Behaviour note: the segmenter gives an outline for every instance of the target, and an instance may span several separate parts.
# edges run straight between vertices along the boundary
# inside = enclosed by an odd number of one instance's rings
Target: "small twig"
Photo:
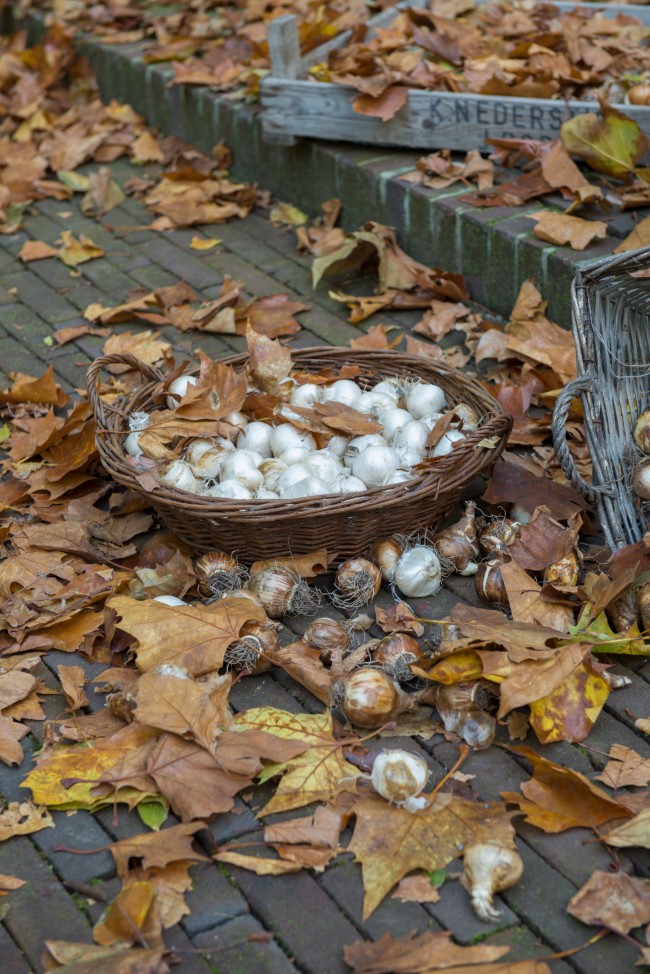
[[[460,755],[458,759],[451,769],[446,774],[436,785],[430,793],[423,796],[429,800],[430,800],[436,795],[462,764],[470,753],[470,747],[466,744],[461,744],[459,747]]]

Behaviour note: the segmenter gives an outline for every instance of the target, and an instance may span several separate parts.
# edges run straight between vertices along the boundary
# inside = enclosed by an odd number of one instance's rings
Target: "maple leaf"
[[[512,845],[514,833],[509,814],[503,803],[471,802],[448,793],[435,795],[428,807],[414,813],[388,804],[378,796],[364,796],[356,801],[352,810],[356,818],[355,829],[349,848],[361,864],[365,892],[363,918],[370,916],[395,884],[408,873],[420,869],[431,871],[444,868],[457,857],[461,848],[470,842],[485,841],[499,842],[503,845]]]
[[[90,260],[96,259],[104,256],[105,251],[84,234],[80,234],[79,239],[75,238],[71,231],[63,230],[61,234],[62,245],[58,252],[59,258],[68,266],[75,267]]]
[[[299,756],[282,763],[268,765],[259,777],[260,783],[282,774],[282,778],[274,796],[258,815],[265,816],[275,812],[291,810],[318,801],[332,801],[361,772],[342,756],[342,744],[334,740],[332,715],[328,713],[316,715],[293,714],[271,707],[262,707],[245,711],[236,717],[236,725],[243,728],[257,728],[284,739],[300,741],[309,747]]]
[[[287,567],[296,572],[303,578],[312,578],[328,571],[328,566],[337,555],[329,554],[325,547],[312,552],[300,555],[255,561],[251,566],[250,573],[253,575],[267,568],[280,566]]]
[[[632,817],[632,813],[619,802],[611,798],[580,773],[554,763],[542,757],[527,746],[511,747],[513,753],[523,755],[533,766],[533,778],[521,784],[522,796],[513,792],[502,792],[501,796],[509,803],[517,804],[526,815],[525,820],[546,832],[554,833],[577,827],[598,829],[613,819]]]
[[[163,663],[173,663],[186,669],[195,677],[221,668],[226,650],[238,637],[242,626],[249,621],[263,622],[266,618],[264,610],[249,599],[230,597],[208,606],[168,606],[152,600],[143,602],[123,596],[117,596],[106,603],[120,618],[120,627],[137,639],[136,653],[138,669],[147,671]]]
[[[650,922],[650,880],[631,876],[620,872],[612,873],[596,870],[579,891],[573,896],[568,905],[567,912],[584,923],[603,926],[625,936],[634,927],[644,925]]]
[[[391,85],[375,98],[371,95],[362,94],[353,101],[352,106],[357,113],[368,116],[380,118],[384,122],[391,120],[407,102],[409,90],[407,86]]]
[[[550,974],[550,968],[544,963],[533,961],[491,963],[509,952],[509,947],[481,945],[469,947],[456,945],[450,941],[451,933],[441,932],[410,933],[402,937],[394,938],[387,932],[377,942],[359,941],[344,947],[344,958],[347,965],[353,968],[353,974],[432,974],[436,971],[449,970],[451,974],[467,974],[471,971],[477,974]]]

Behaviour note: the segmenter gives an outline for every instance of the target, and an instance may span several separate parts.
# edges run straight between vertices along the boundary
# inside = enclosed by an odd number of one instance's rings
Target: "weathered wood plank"
[[[351,104],[358,94],[352,87],[311,81],[279,81],[269,76],[261,81],[262,127],[265,136],[281,134],[386,145],[397,145],[415,148],[446,148],[455,149],[486,148],[485,138],[529,138],[543,140],[556,138],[564,121],[578,114],[599,111],[596,102],[560,101],[548,99],[507,98],[478,95],[410,90],[406,105],[388,122],[354,112]],[[650,137],[650,107],[620,106],[631,117],[635,118],[643,131]]]
[[[285,15],[270,21],[268,25],[268,39],[272,76],[284,79],[298,79],[303,72],[297,24],[296,18],[292,15]]]

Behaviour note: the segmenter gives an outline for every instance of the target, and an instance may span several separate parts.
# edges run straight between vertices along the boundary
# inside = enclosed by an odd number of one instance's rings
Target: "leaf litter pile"
[[[48,968],[165,971],[169,958],[162,934],[187,914],[192,865],[210,860],[267,875],[326,869],[341,853],[352,853],[363,874],[365,918],[390,894],[424,903],[446,896],[440,881],[460,879],[478,916],[489,923],[499,916],[497,894],[522,878],[514,831],[520,818],[549,835],[585,826],[609,850],[649,846],[648,761],[629,747],[614,743],[598,781],[544,758],[521,740],[584,742],[609,696],[627,678],[612,663],[647,655],[649,544],[631,545],[606,562],[581,499],[565,485],[548,444],[553,397],[576,372],[571,336],[548,320],[543,299],[530,282],[524,285],[506,328],[495,328],[468,305],[463,278],[421,265],[400,249],[391,230],[374,223],[346,235],[336,225],[338,202],[328,201],[321,220],[311,224],[287,207],[274,210],[280,222],[297,223],[298,246],[313,257],[313,282],[377,274],[375,295],[332,292],[358,323],[379,311],[422,310],[413,335],[392,337],[384,325],[374,325],[352,343],[357,347],[387,349],[403,342],[407,351],[479,370],[485,385],[515,422],[508,452],[498,464],[478,506],[457,512],[453,527],[426,539],[387,539],[367,554],[389,578],[391,545],[410,548],[416,540],[438,549],[448,573],[474,574],[484,609],[459,602],[445,619],[434,618],[436,600],[404,599],[394,585],[383,588],[390,600],[312,621],[297,640],[252,593],[254,581],[217,597],[211,574],[186,545],[159,527],[148,497],[165,450],[202,435],[222,418],[215,407],[237,383],[232,370],[202,358],[216,395],[183,396],[151,454],[153,474],[138,493],[113,484],[99,464],[91,405],[60,390],[51,367],[39,378],[19,374],[1,395],[5,457],[0,502],[7,515],[1,531],[0,760],[20,766],[30,723],[43,721],[43,746],[23,779],[29,798],[0,812],[0,839],[56,826],[52,813],[124,806],[139,813],[143,833],[110,845],[122,888],[93,927],[94,946],[49,941]],[[80,192],[83,212],[100,216],[118,204],[125,189],[144,199],[158,231],[244,217],[266,194],[227,179],[228,150],[219,145],[210,160],[173,139],[159,139],[127,106],[101,105],[64,29],[56,28],[29,55],[16,38],[3,52],[3,231],[12,232],[25,220],[28,203],[48,196],[67,201]],[[280,294],[250,300],[241,283],[225,280],[219,300],[203,305],[185,283],[129,297],[120,308],[89,307],[89,327],[136,321],[247,335],[252,351],[268,348],[270,373],[290,355],[275,339],[298,331],[297,307]],[[445,933],[348,944],[345,960],[355,972],[465,971],[546,974],[546,962],[501,960],[509,948],[486,945],[459,947]],[[586,924],[624,936],[650,922],[648,881],[621,870],[595,873],[566,907]],[[236,706],[237,689],[269,667],[285,672],[319,701],[312,714]],[[484,802],[480,782],[458,770],[472,747],[489,752],[495,739],[532,773],[521,789]],[[215,844],[205,826],[271,781],[276,789],[261,811],[265,841]],[[326,600],[336,551],[320,551],[273,565],[252,565],[251,576],[287,570]],[[149,331],[108,337],[105,352],[127,351],[175,373],[168,343]],[[163,165],[163,174],[119,188],[105,165],[122,156]],[[259,416],[270,420],[282,399],[282,388],[265,387],[265,372],[248,371]],[[434,781],[425,745],[446,739],[457,746],[457,765]],[[55,254],[71,267],[95,256],[93,241],[64,237]],[[109,404],[139,384],[139,374],[117,368],[100,391]],[[583,473],[590,472],[580,415],[570,416],[568,433]],[[65,701],[60,717],[46,721],[42,703],[54,691]],[[21,886],[21,877],[0,876],[0,894]],[[63,80],[69,73],[78,88],[71,108]],[[54,256],[30,244],[22,260]],[[87,160],[100,166],[89,178],[75,172]],[[648,714],[631,715],[640,733],[648,732]],[[70,657],[43,670],[52,650]],[[412,737],[407,753],[395,746],[394,736]],[[305,809],[298,818],[271,820],[269,816]],[[379,685],[388,696],[381,708],[372,699]],[[314,379],[328,387],[338,376],[321,374]],[[90,682],[88,662],[104,667]],[[647,960],[649,950],[638,933],[635,942]]]

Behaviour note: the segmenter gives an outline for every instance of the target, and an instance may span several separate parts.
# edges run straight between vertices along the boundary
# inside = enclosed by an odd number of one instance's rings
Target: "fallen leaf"
[[[61,231],[62,246],[58,252],[59,258],[68,266],[75,267],[90,260],[96,259],[104,256],[104,250],[83,234],[80,234],[79,239],[75,238],[71,231]]]
[[[88,699],[84,691],[85,677],[82,667],[74,665],[58,665],[57,671],[62,688],[67,700],[70,710],[74,711],[79,709],[88,705]]]
[[[650,809],[645,808],[630,820],[601,835],[602,840],[611,846],[622,847],[636,846],[650,848]]]
[[[4,841],[15,835],[28,834],[47,828],[54,828],[54,822],[50,813],[44,806],[35,806],[32,802],[26,801],[21,803],[17,802],[10,802],[5,810],[0,811],[0,841]]]
[[[413,612],[407,604],[403,602],[398,602],[384,611],[380,606],[375,606],[375,612],[376,622],[385,633],[402,632],[412,633],[416,636],[422,636],[424,632],[424,626],[415,619]]]
[[[251,376],[257,385],[265,392],[276,394],[281,391],[283,383],[287,378],[291,370],[291,353],[289,349],[283,346],[279,342],[257,332],[249,324],[246,334],[249,355],[248,368]]]
[[[159,948],[149,949],[125,947],[121,945],[111,946],[102,946],[84,943],[79,944],[60,941],[46,940],[45,945],[51,957],[60,965],[54,968],[62,974],[167,974],[168,969],[163,957],[167,952],[165,945]]]
[[[18,258],[24,262],[30,262],[59,256],[58,249],[42,241],[26,241],[18,254]]]
[[[199,251],[209,251],[222,242],[219,239],[213,238],[202,238],[198,236],[193,236],[190,242],[190,248]]]
[[[106,604],[120,617],[119,627],[137,639],[136,654],[138,668],[143,672],[167,662],[186,668],[194,677],[216,670],[222,666],[226,650],[238,637],[242,626],[249,621],[263,622],[266,618],[264,610],[248,599],[230,597],[211,605],[183,606],[168,606],[150,599],[144,602],[118,595]]]
[[[611,691],[610,685],[590,658],[586,657],[550,694],[530,702],[530,725],[535,732],[539,741],[544,744],[563,740],[578,743],[588,737]]]
[[[243,728],[256,728],[285,739],[299,741],[308,745],[308,749],[299,756],[282,763],[267,766],[258,779],[262,782],[281,775],[282,779],[273,797],[259,814],[265,816],[276,812],[292,810],[317,801],[333,801],[337,794],[346,789],[346,783],[352,782],[361,772],[343,757],[342,745],[333,738],[333,721],[330,712],[316,715],[293,714],[271,707],[262,707],[249,710],[236,716],[236,724]]]
[[[621,872],[613,873],[596,870],[579,891],[572,897],[567,907],[568,913],[587,924],[603,926],[625,936],[632,928],[650,923],[650,880],[633,877]]]
[[[641,248],[650,245],[650,216],[648,216],[636,221],[632,230],[616,248],[615,247],[613,253],[620,253]],[[634,271],[630,276],[635,276]]]
[[[307,223],[308,219],[307,215],[297,207],[291,204],[285,203],[277,203],[271,210],[269,214],[269,221],[276,226],[301,226]]]
[[[107,945],[122,943],[142,942],[144,926],[153,903],[155,891],[152,882],[144,881],[130,884],[122,889],[109,906],[93,929],[93,938],[99,945]]]
[[[380,118],[384,123],[392,119],[407,102],[409,91],[408,87],[396,85],[392,85],[384,90],[377,98],[366,94],[359,95],[352,103],[353,110],[360,114]]]
[[[101,216],[122,203],[126,196],[114,179],[112,171],[107,167],[102,167],[89,175],[87,192],[82,199],[80,205],[82,212],[87,215]]]
[[[579,114],[565,122],[561,129],[561,139],[570,154],[586,161],[592,169],[620,179],[635,171],[636,164],[646,152],[650,144],[637,122],[607,103],[601,102],[601,117],[591,113]]]
[[[313,578],[328,571],[328,566],[336,555],[329,555],[325,547],[316,551],[301,555],[289,556],[282,558],[256,561],[251,565],[250,573],[253,575],[269,567],[281,566],[290,568],[304,578]]]
[[[439,902],[440,898],[440,894],[438,890],[432,883],[429,874],[422,873],[407,876],[400,880],[392,895],[392,899],[397,899],[403,902],[416,902],[420,903],[431,902]]]
[[[606,823],[616,818],[632,818],[632,812],[596,786],[580,773],[554,763],[542,757],[527,746],[512,747],[513,752],[526,758],[533,766],[533,778],[521,784],[522,796],[513,792],[502,792],[501,796],[508,802],[515,804],[526,814],[525,820],[546,832],[555,833],[576,827],[598,829]]]
[[[247,869],[254,872],[258,875],[282,875],[299,871],[304,867],[300,864],[282,859],[271,859],[244,854],[229,850],[217,853],[214,857],[217,861]]]
[[[543,962],[529,961],[491,963],[509,952],[510,947],[482,945],[467,947],[456,945],[450,941],[451,932],[426,932],[418,935],[414,931],[402,937],[394,938],[387,932],[377,942],[359,941],[344,947],[344,958],[347,965],[353,969],[353,974],[432,974],[437,971],[447,971],[451,974],[537,974],[550,974],[550,968]]]
[[[459,849],[469,842],[493,840],[511,846],[514,834],[510,816],[502,803],[471,802],[447,793],[438,793],[427,807],[414,813],[388,804],[377,795],[358,798],[352,809],[357,818],[354,833],[348,847],[361,865],[365,893],[363,911],[364,919],[371,915],[391,889],[404,876],[411,871],[443,869],[458,856]]]
[[[15,377],[11,390],[0,391],[0,403],[34,403],[44,405],[55,405],[62,406],[69,402],[69,398],[56,383],[53,367],[50,365],[39,379],[19,372]]]
[[[556,213],[547,210],[526,214],[526,218],[536,220],[536,224],[533,230],[535,236],[539,239],[560,246],[569,245],[573,250],[582,251],[595,239],[604,239],[607,235],[607,224],[601,221],[587,220],[562,213]]]
[[[634,786],[643,787],[650,784],[650,758],[643,759],[637,752],[623,745],[617,744],[611,744],[609,754],[609,761],[597,779],[603,781],[608,787],[615,789]]]
[[[26,881],[10,875],[0,874],[0,896],[6,895],[10,892],[23,886]]]
[[[118,876],[123,879],[127,877],[132,864],[131,860],[136,859],[141,860],[140,867],[144,870],[163,867],[174,861],[193,861],[197,862],[207,860],[207,856],[193,849],[192,844],[197,832],[206,827],[203,821],[172,826],[160,832],[146,833],[123,839],[111,844],[110,849],[114,859]]]

